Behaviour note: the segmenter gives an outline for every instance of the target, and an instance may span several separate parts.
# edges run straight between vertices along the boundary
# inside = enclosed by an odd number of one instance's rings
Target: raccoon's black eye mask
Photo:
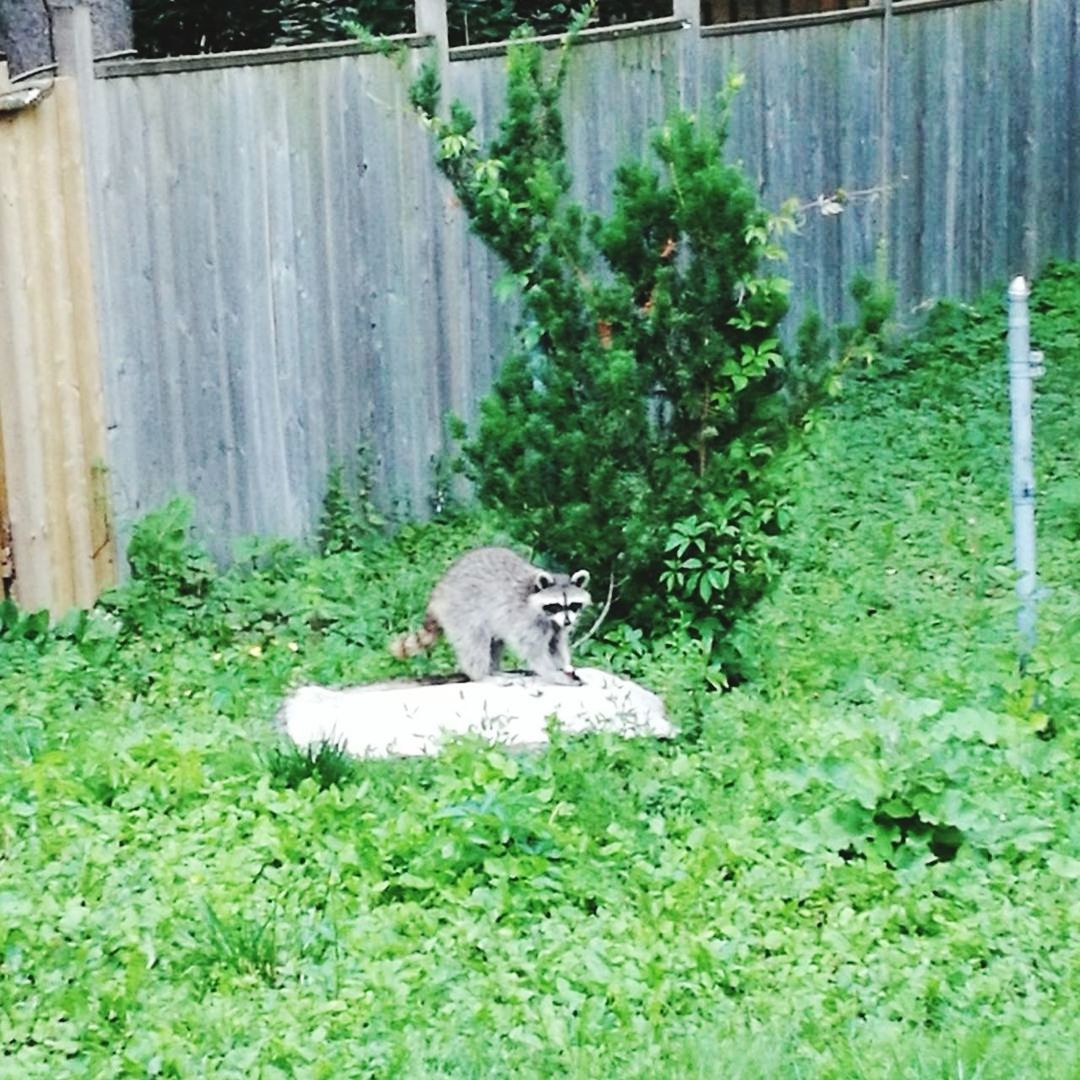
[[[569,611],[575,613],[579,612],[583,606],[581,602],[574,601],[569,603],[557,602],[553,602],[542,605],[542,610],[549,615],[554,615],[564,611]]]

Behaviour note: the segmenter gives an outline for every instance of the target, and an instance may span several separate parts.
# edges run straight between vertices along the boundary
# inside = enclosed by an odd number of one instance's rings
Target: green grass
[[[181,509],[158,514],[142,531],[143,576],[97,608],[54,625],[4,606],[0,618],[0,1077],[285,1077],[1070,1078],[1080,1076],[1080,782],[1076,768],[1080,689],[1080,424],[1080,268],[1054,267],[1037,284],[1033,333],[1049,369],[1037,388],[1040,575],[1049,592],[1040,607],[1040,645],[1023,675],[1016,665],[1008,477],[1008,409],[1000,299],[938,311],[925,335],[903,344],[820,413],[787,462],[793,511],[783,578],[735,636],[749,679],[728,694],[709,691],[698,647],[678,636],[656,641],[617,626],[582,659],[613,664],[662,692],[687,734],[672,743],[557,737],[547,752],[515,756],[466,738],[433,760],[353,763],[330,750],[306,755],[280,746],[272,718],[284,692],[303,681],[346,685],[393,675],[384,640],[413,620],[439,567],[464,546],[497,538],[489,523],[471,520],[400,529],[393,540],[316,560],[277,543],[251,547],[241,571],[217,577],[188,541]],[[444,648],[416,663],[419,671],[449,670]]]

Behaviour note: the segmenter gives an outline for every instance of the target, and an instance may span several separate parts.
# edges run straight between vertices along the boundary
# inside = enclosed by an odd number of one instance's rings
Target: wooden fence
[[[468,232],[463,213],[434,168],[430,140],[408,108],[407,89],[425,49],[440,55],[446,96],[464,99],[488,131],[503,113],[505,49],[486,45],[447,50],[442,0],[419,0],[419,33],[403,39],[403,63],[355,44],[170,60],[91,62],[72,53],[87,144],[88,193],[104,388],[109,490],[121,548],[134,520],[178,491],[194,496],[201,532],[220,555],[245,532],[309,538],[332,465],[369,446],[382,498],[423,513],[448,410],[471,418],[512,338],[513,310],[491,299],[500,266]],[[906,312],[941,294],[967,295],[1016,273],[1033,273],[1050,255],[1080,255],[1080,0],[887,0],[822,16],[701,28],[693,0],[676,0],[674,18],[589,32],[574,54],[563,106],[577,195],[602,210],[617,160],[646,150],[650,131],[675,106],[706,110],[730,70],[747,76],[733,115],[730,147],[771,207],[794,195],[803,204],[801,233],[789,244],[796,310],[813,305],[833,320],[848,313],[845,289],[855,271],[872,265],[880,249]]]
[[[75,85],[69,78],[11,93],[4,64],[0,63],[0,561],[5,591],[27,608],[51,607],[54,611],[90,604],[115,575],[105,479],[103,407],[78,102]]]

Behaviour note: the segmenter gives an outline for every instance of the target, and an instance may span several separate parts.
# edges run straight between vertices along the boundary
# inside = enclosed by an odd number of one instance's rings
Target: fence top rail
[[[10,81],[13,85],[24,82],[32,82],[45,77],[51,78],[55,76],[57,72],[57,66],[55,62],[51,62],[19,73],[10,77]],[[4,58],[0,55],[0,61]]]
[[[671,16],[610,26],[586,28],[579,32],[577,41],[584,44],[600,41],[615,40],[628,37],[681,30],[687,28],[689,24],[682,18]],[[450,61],[462,61],[505,54],[512,42],[504,40],[451,47],[449,51]],[[520,39],[551,48],[557,47],[565,41],[568,35],[563,32]]]
[[[831,25],[863,19],[884,17],[887,9],[883,6],[874,5],[858,8],[799,15],[780,16],[725,23],[702,25],[701,32],[702,37],[719,37],[818,26]]]
[[[232,67],[290,63],[378,53],[390,46],[411,49],[426,48],[435,42],[431,34],[414,34],[392,35],[375,41],[353,40],[249,50],[142,59],[99,60],[94,64],[95,77],[100,78],[132,77],[176,73]]]
[[[290,63],[376,53],[390,45],[410,49],[426,48],[434,44],[435,38],[426,32],[388,36],[374,41],[352,40],[248,50],[141,59],[127,55],[98,57],[93,67],[97,78],[132,77],[244,66]],[[858,20],[964,6],[989,0],[870,0],[866,7],[802,15],[786,16],[700,26],[701,37],[719,37],[835,24]],[[683,18],[673,16],[611,26],[586,28],[580,32],[578,39],[583,44],[688,29],[690,24]],[[505,40],[449,48],[449,59],[454,62],[504,55],[511,44]],[[528,38],[546,47],[556,47],[566,39],[567,34],[552,34]],[[44,68],[20,74],[13,82],[56,70],[54,64]]]
[[[54,85],[54,79],[46,79],[16,84],[12,83],[5,84],[0,80],[0,119],[37,105],[51,93]]]
[[[964,6],[975,3],[987,4],[988,0],[892,0],[892,13],[898,15],[926,11],[930,10]]]
[[[870,0],[867,6],[836,11],[774,17],[717,24],[702,25],[701,32],[702,37],[716,37],[830,25],[870,18],[882,19],[890,15],[900,15],[936,9],[944,9],[964,6],[975,3],[987,3],[991,0],[890,0]]]

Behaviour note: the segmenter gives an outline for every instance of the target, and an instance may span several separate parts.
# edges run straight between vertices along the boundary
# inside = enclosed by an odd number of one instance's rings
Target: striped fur
[[[389,643],[389,651],[396,658],[402,661],[415,656],[431,648],[437,642],[442,629],[432,615],[428,614],[420,628],[399,637]]]

